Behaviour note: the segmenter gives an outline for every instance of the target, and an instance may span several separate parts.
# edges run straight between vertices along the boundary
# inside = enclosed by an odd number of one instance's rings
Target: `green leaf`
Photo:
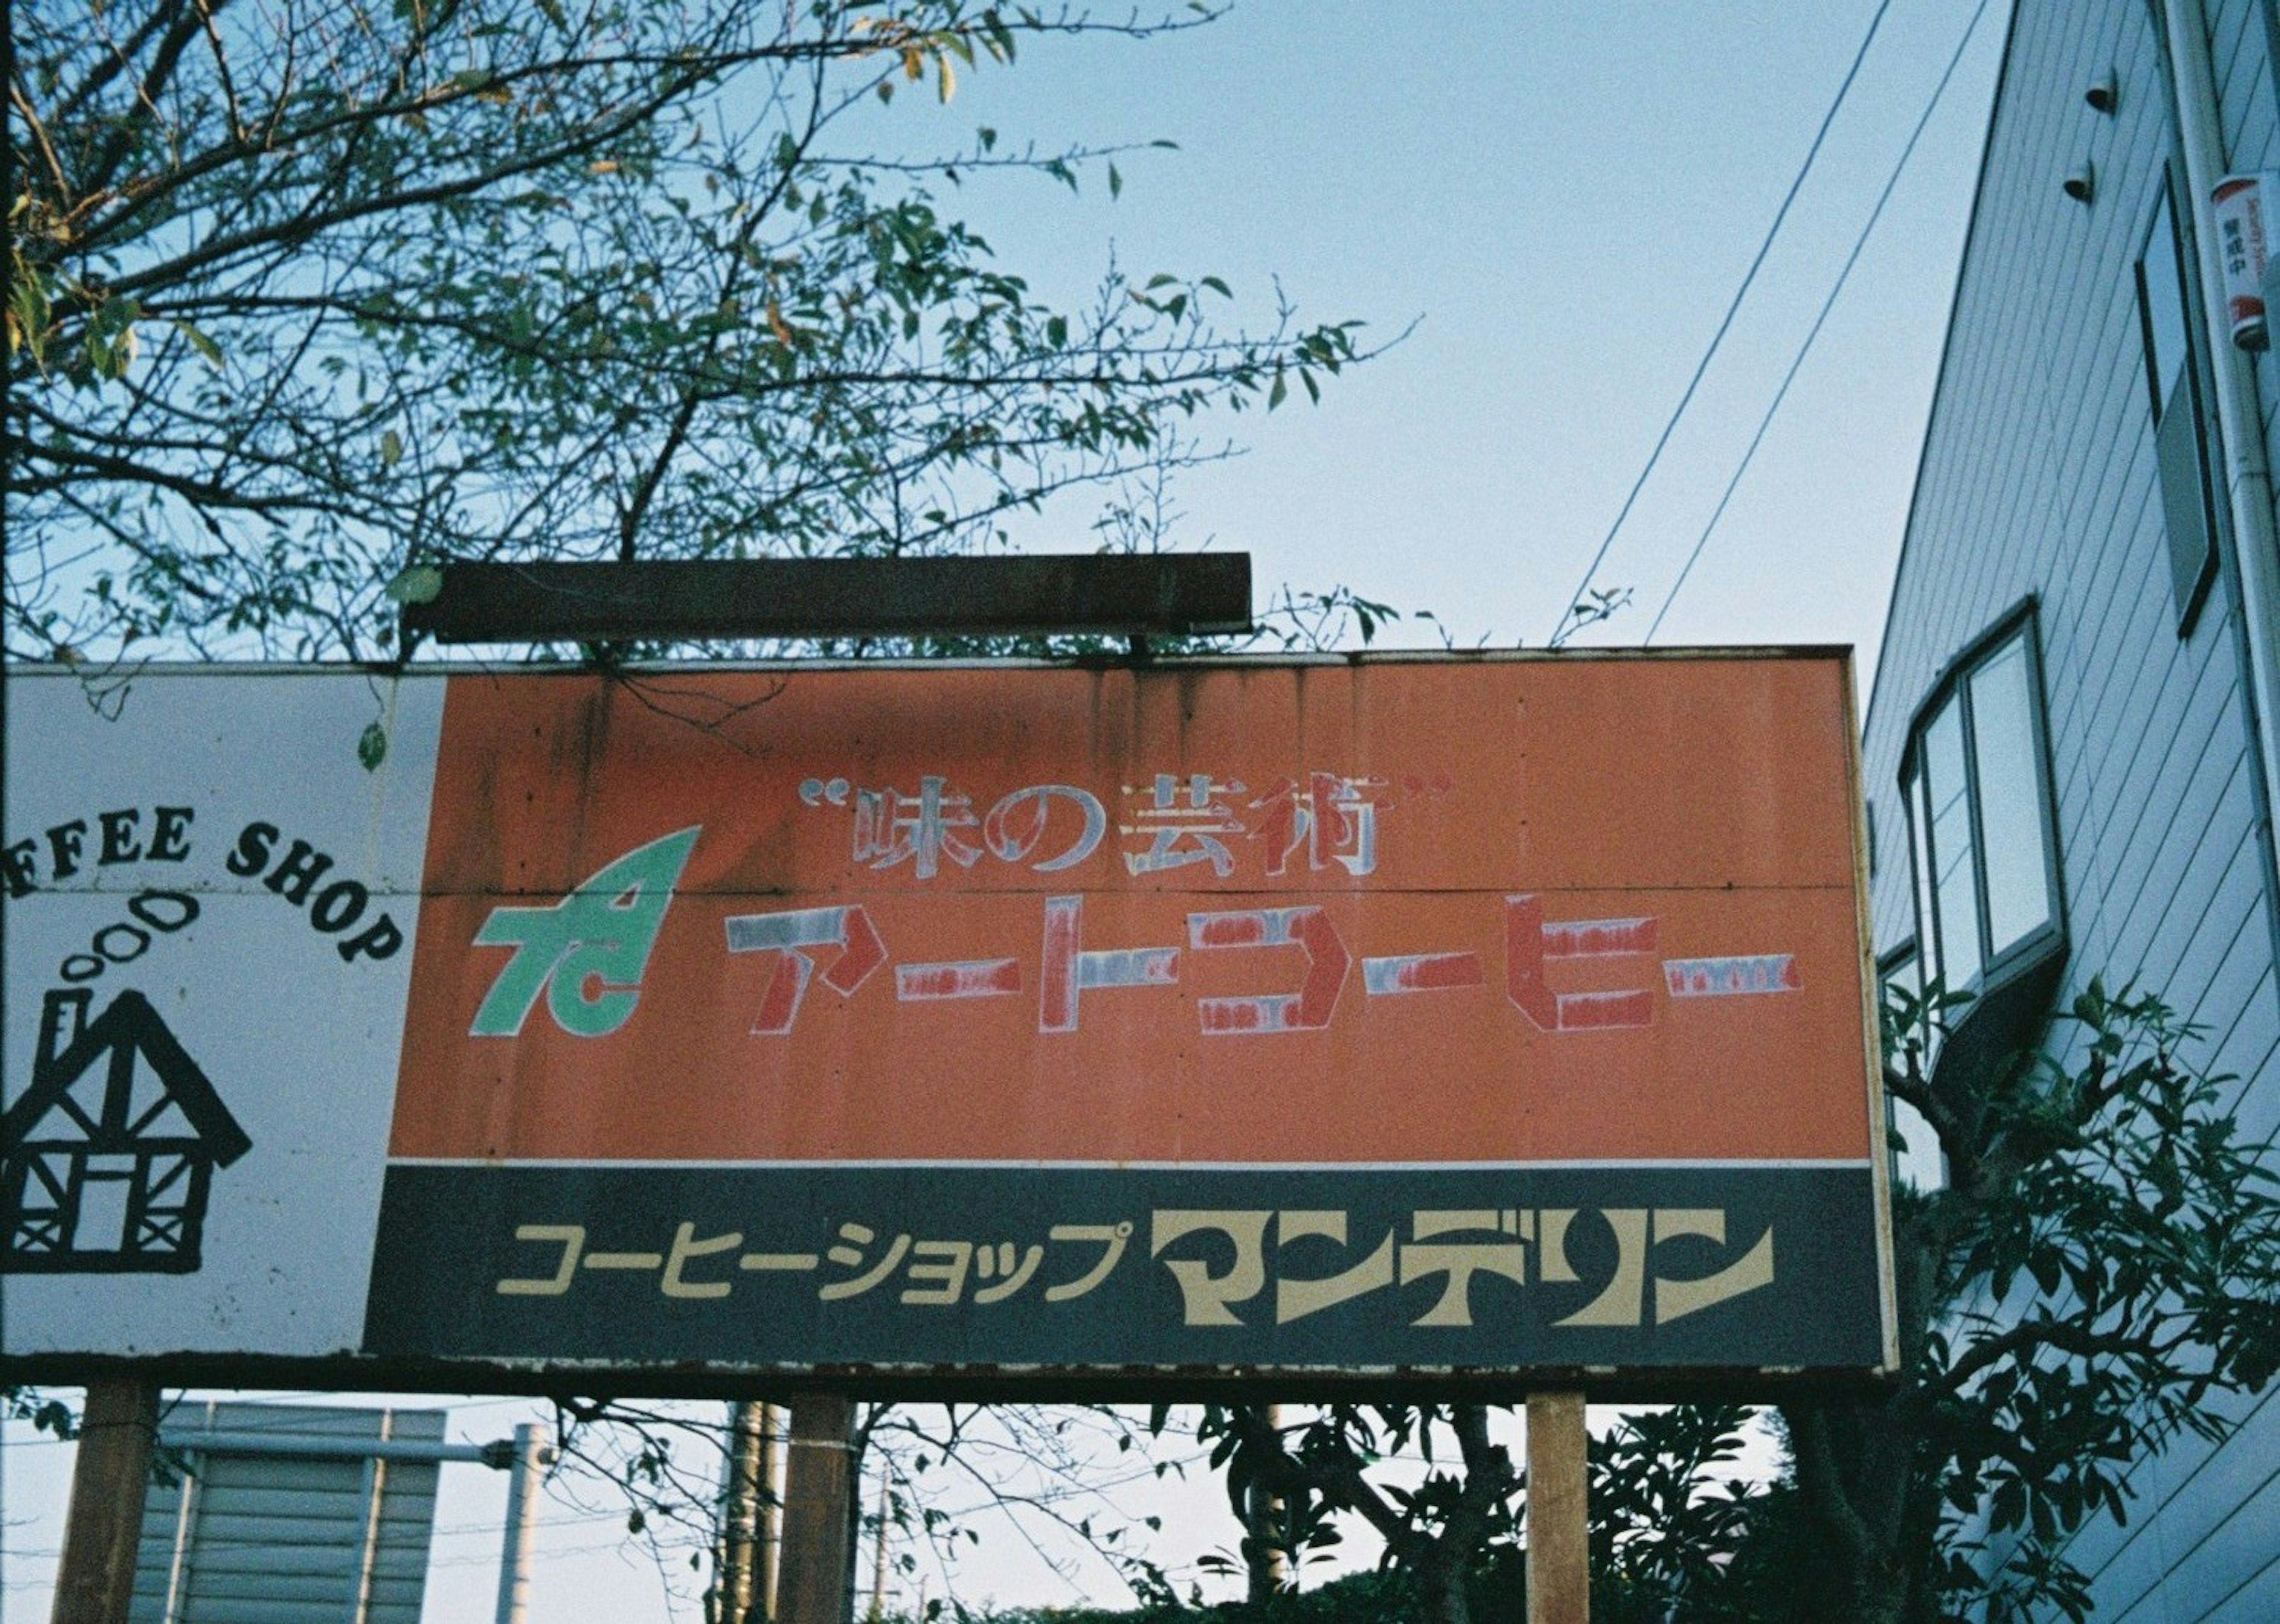
[[[380,443],[381,460],[383,467],[392,467],[401,459],[404,449],[401,436],[395,429],[391,428],[383,432]]]
[[[357,750],[358,760],[367,772],[376,771],[385,759],[388,750],[388,739],[385,728],[380,721],[374,720],[366,726],[358,740]]]
[[[424,604],[434,601],[440,594],[443,580],[440,569],[433,566],[412,566],[400,572],[385,586],[384,595],[392,601],[404,604]]]
[[[213,339],[185,319],[173,318],[171,324],[186,338],[199,355],[219,371],[223,366],[223,353]]]
[[[8,343],[12,356],[20,349],[28,350],[35,363],[44,370],[46,339],[51,326],[51,309],[42,274],[36,273],[20,276],[11,291],[9,302]]]
[[[1109,190],[1112,199],[1120,196],[1122,183],[1121,174],[1115,165],[1112,163],[1107,165],[1107,178]]]

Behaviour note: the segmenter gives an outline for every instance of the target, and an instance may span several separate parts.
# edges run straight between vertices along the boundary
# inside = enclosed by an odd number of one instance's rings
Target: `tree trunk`
[[[1469,1600],[1465,1582],[1466,1566],[1462,1552],[1452,1558],[1437,1549],[1433,1559],[1416,1569],[1423,1617],[1436,1624],[1470,1624]]]
[[[1915,1453],[1912,1429],[1891,1411],[1896,1399],[1870,1399],[1850,1405],[1837,1402],[1783,1407],[1790,1431],[1802,1506],[1828,1555],[1831,1579],[1843,1586],[1847,1601],[1844,1614],[1864,1624],[1936,1624],[1938,1614],[1923,1591],[1938,1520],[1936,1505],[1926,1525],[1913,1468]]]

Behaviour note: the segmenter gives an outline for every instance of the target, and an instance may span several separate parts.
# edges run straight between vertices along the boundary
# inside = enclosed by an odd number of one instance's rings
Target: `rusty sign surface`
[[[1082,669],[1010,665],[409,675],[150,670],[99,707],[70,673],[18,677],[8,688],[6,1114],[0,1120],[0,1349],[8,1356],[233,1354],[501,1372],[916,1373],[980,1381],[1277,1372],[1519,1378],[1552,1371],[1874,1370],[1891,1365],[1848,670],[1827,655],[1424,658]],[[387,754],[367,770],[356,745],[374,722]]]

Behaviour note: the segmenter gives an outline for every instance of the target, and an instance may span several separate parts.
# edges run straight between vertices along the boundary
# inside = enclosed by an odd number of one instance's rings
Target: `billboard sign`
[[[66,673],[17,674],[7,689],[5,1112],[0,1119],[0,1349],[8,1358],[250,1355],[380,1372],[463,1366],[506,1382],[575,1367],[684,1379],[763,1372],[979,1382],[1298,1374],[1516,1380],[1551,1372],[1871,1371],[1891,1364],[1848,669],[1822,655],[1397,658],[1092,668],[990,665],[416,674],[159,668],[104,697]],[[389,748],[367,770],[355,743],[376,720]]]

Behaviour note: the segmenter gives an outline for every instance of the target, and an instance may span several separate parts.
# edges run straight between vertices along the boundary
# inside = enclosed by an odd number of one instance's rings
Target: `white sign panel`
[[[0,1349],[82,1347],[129,1356],[249,1350],[308,1358],[354,1350],[360,1337],[397,1076],[443,684],[209,673],[92,688],[69,675],[12,674],[7,685],[5,1043],[11,1259],[0,1288]],[[385,721],[393,746],[376,771],[360,764],[356,742],[374,720]]]

